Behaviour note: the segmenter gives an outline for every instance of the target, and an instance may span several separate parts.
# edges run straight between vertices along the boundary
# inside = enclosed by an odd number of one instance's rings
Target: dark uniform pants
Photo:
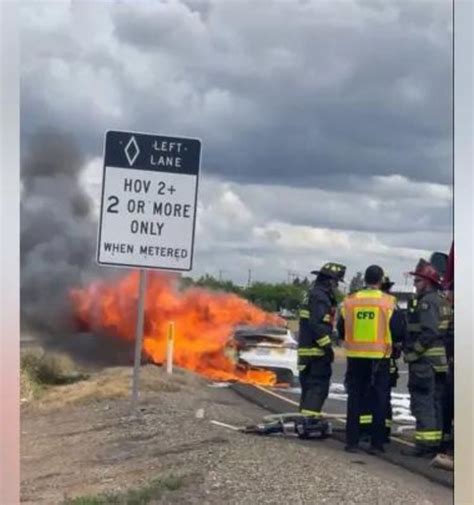
[[[372,414],[373,409],[372,402],[371,390],[369,389],[366,394],[361,403],[361,413],[359,417],[360,429],[360,436],[365,437],[371,436],[373,415]],[[389,384],[387,391],[387,401],[386,399],[387,410],[385,418],[385,442],[390,443],[390,438],[392,423],[392,411],[391,398],[392,384]]]
[[[385,419],[385,442],[388,443],[390,442],[390,438],[393,421],[393,414],[392,410],[391,397],[392,387],[389,383],[389,387],[387,393],[387,411]]]
[[[300,371],[299,378],[301,387],[300,412],[320,416],[323,405],[328,395],[331,376],[332,371],[330,358],[327,356],[309,358],[305,368]]]
[[[398,368],[396,360],[391,358],[389,366],[389,387],[387,391],[387,412],[385,420],[385,442],[390,444],[390,439],[391,431],[393,423],[393,413],[392,408],[391,397],[392,389],[397,386],[397,381],[399,376],[398,372]]]
[[[360,436],[366,437],[371,435],[372,423],[373,418],[372,411],[372,398],[370,390],[367,391],[361,402],[360,409],[359,424],[360,422]],[[347,389],[347,383],[346,386]]]
[[[427,447],[431,447],[440,445],[442,437],[443,419],[443,406],[446,378],[446,373],[436,373],[431,363],[422,358],[419,360],[409,364],[409,375],[408,388],[410,393],[411,407],[411,411],[416,420],[416,424],[415,441],[418,446]]]
[[[367,404],[367,398],[370,398],[370,402],[372,414],[371,423],[371,439],[372,445],[378,447],[382,446],[385,440],[385,420],[388,409],[389,373],[389,359],[348,358],[346,378],[346,386],[348,391],[346,437],[347,445],[358,445],[360,435],[360,416]]]
[[[446,384],[444,396],[443,407],[443,437],[445,442],[452,443],[453,441],[453,432],[454,410],[454,367],[452,362],[450,362],[448,372],[446,378]]]

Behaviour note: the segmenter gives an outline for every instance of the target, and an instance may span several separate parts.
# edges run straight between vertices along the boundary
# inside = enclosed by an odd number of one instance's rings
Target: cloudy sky
[[[336,0],[172,0],[104,2],[39,2],[22,4],[21,131],[23,155],[29,150],[32,137],[49,127],[71,136],[81,152],[80,181],[97,206],[101,184],[103,131],[121,129],[202,138],[203,146],[194,268],[193,275],[208,273],[245,284],[250,269],[253,280],[284,281],[292,271],[302,276],[329,259],[348,265],[348,278],[372,263],[380,263],[397,282],[404,282],[403,273],[433,250],[448,251],[452,233],[452,14],[450,1]]]

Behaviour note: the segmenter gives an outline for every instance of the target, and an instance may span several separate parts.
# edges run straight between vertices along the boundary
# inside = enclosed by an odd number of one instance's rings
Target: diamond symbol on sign
[[[130,165],[134,165],[133,164],[136,160],[140,152],[138,144],[134,136],[132,136],[126,146],[124,150],[125,154]]]

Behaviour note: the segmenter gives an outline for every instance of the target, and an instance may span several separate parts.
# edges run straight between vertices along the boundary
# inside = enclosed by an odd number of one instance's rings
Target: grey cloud
[[[379,235],[385,244],[392,247],[405,247],[423,250],[421,249],[427,250],[432,252],[437,251],[448,253],[452,239],[452,234],[448,231],[438,231],[426,230],[424,231],[389,233],[380,233]]]
[[[314,268],[314,264],[329,259],[341,261],[356,271],[366,267],[369,261],[382,263],[399,282],[403,281],[401,273],[408,270],[418,257],[428,257],[433,250],[446,251],[452,239],[451,226],[447,220],[449,200],[446,188],[418,185],[396,178],[385,181],[370,181],[365,193],[344,194],[310,190],[306,191],[275,186],[236,185],[209,178],[201,184],[198,234],[196,238],[195,274],[226,270],[228,275],[244,283],[247,270],[251,267],[261,280],[271,280],[286,275],[285,269],[300,270]],[[233,208],[240,207],[245,219],[239,221],[226,211],[226,204],[234,201]],[[438,194],[444,205],[420,197],[424,192]],[[399,201],[395,192],[390,199],[391,186],[398,188],[402,195]],[[380,208],[370,209],[369,202],[377,202]],[[408,197],[399,188],[409,185]],[[319,229],[315,237],[312,232]]]
[[[240,184],[228,184],[224,186],[218,180],[208,179],[201,185],[201,198],[203,209],[203,218],[211,229],[215,230],[216,236],[224,226],[232,226],[232,233],[244,239],[249,223],[226,222],[222,210],[217,214],[216,200],[225,188],[238,198],[246,212],[252,215],[253,223],[264,223],[270,221],[284,222],[295,225],[344,230],[364,231],[376,233],[385,232],[394,232],[399,233],[413,231],[445,232],[450,230],[452,225],[452,217],[450,209],[451,200],[447,187],[418,184],[399,178],[378,181],[368,177],[367,181],[353,181],[353,192],[342,192],[336,188],[332,191],[324,191],[310,188],[300,189],[277,186]]]
[[[451,45],[449,33],[437,27],[439,44],[430,39],[417,25],[408,29],[403,22],[410,10],[400,8],[400,19],[389,22],[384,19],[367,24],[367,29],[326,24],[315,17],[308,22],[296,14],[290,24],[283,7],[280,15],[273,13],[260,25],[251,20],[241,3],[228,2],[211,10],[204,31],[197,38],[189,31],[189,38],[194,42],[188,51],[176,50],[174,38],[163,40],[156,36],[148,40],[159,53],[174,50],[176,72],[190,83],[198,101],[208,89],[217,88],[229,93],[234,101],[243,100],[250,105],[245,124],[239,124],[239,116],[227,123],[190,124],[212,138],[212,130],[225,128],[229,133],[220,142],[208,144],[207,164],[209,171],[239,180],[284,181],[292,171],[294,185],[311,184],[315,175],[325,171],[336,173],[380,174],[401,173],[420,180],[451,181],[449,136],[451,131]],[[144,13],[134,15],[133,10],[117,13],[115,20],[122,40],[141,48],[143,44],[135,38],[155,28],[155,18]],[[233,17],[227,38],[222,36],[216,23],[227,19],[226,14]],[[278,51],[288,53],[289,67],[273,68]],[[159,115],[177,126],[186,124],[186,113],[178,120],[169,118],[174,110]],[[150,124],[155,110],[142,107],[141,118]],[[432,13],[433,17],[450,19],[449,7]],[[255,18],[264,11],[263,5],[253,6]],[[336,76],[325,85],[325,78],[332,73]],[[182,22],[177,29],[184,30],[186,26]],[[196,51],[202,59],[195,60]],[[200,119],[206,121],[204,110]]]
[[[237,240],[244,242],[249,229],[273,219],[292,224],[375,232],[393,247],[422,246],[413,236],[427,229],[427,245],[436,245],[435,233],[443,240],[450,229],[450,203],[427,188],[414,191],[409,184],[390,187],[374,183],[373,176],[400,174],[411,180],[452,184],[451,153],[451,7],[449,2],[422,2],[364,1],[339,3],[330,1],[281,2],[276,9],[263,2],[188,0],[177,2],[107,4],[89,27],[81,13],[85,7],[78,3],[68,25],[41,27],[25,24],[22,33],[21,134],[25,145],[39,127],[50,124],[75,133],[83,158],[101,157],[104,131],[110,128],[197,136],[203,140],[203,180],[216,177],[239,184],[259,184],[262,191],[280,196],[273,206],[255,190],[246,202],[256,222],[235,224],[229,216],[217,227],[204,220],[204,236],[209,240],[195,262],[219,260],[209,252],[221,244],[239,268],[251,257],[261,257],[273,262],[280,252],[291,263],[281,250],[272,252],[253,243],[240,252],[238,243],[226,235],[225,224],[232,223]],[[68,215],[90,221],[88,206],[82,195],[64,183],[67,173],[58,178]],[[294,200],[280,192],[280,186],[331,191],[326,202]],[[44,179],[24,180],[31,203],[39,194],[52,201]],[[55,225],[44,234],[54,239],[54,226],[64,226],[63,217],[44,212],[43,216]],[[31,241],[36,244],[39,224],[30,226]],[[382,201],[374,213],[367,199],[377,199]],[[293,259],[309,264],[305,255]],[[395,266],[407,259],[393,260]]]
[[[104,50],[95,56],[95,64],[107,66],[116,76],[116,85],[122,97],[123,117],[112,121],[128,128],[155,131],[158,117],[161,131],[180,131],[201,136],[206,146],[206,171],[241,181],[285,182],[301,186],[314,183],[325,171],[341,175],[340,185],[344,185],[344,173],[356,173],[360,175],[400,173],[419,180],[451,183],[451,40],[447,28],[451,14],[449,6],[407,7],[405,3],[353,4],[354,21],[337,22],[331,3],[285,4],[273,10],[264,4],[233,2],[187,2],[110,6],[117,46],[116,54]],[[45,107],[46,97],[30,82],[37,74],[47,88],[47,76],[38,75],[39,69],[28,74],[22,93],[28,104],[28,117],[45,114],[78,129],[84,145],[96,155],[100,152],[102,131],[110,122],[93,107],[88,111],[79,105],[67,113],[67,103],[60,98],[61,107]],[[155,86],[142,90],[138,84],[140,76],[126,75],[118,69],[128,61],[120,61],[120,49],[129,47],[149,59]],[[227,114],[218,104],[212,113],[206,98],[212,89],[227,94],[232,108]],[[174,102],[169,97],[181,89]],[[246,114],[238,114],[244,105]],[[85,64],[78,58],[76,65]]]
[[[183,0],[183,3],[193,12],[197,12],[203,21],[207,21],[209,16],[212,9],[212,0]]]
[[[403,273],[408,271],[416,264],[418,257],[417,253],[410,261],[406,257],[390,256],[359,254],[355,249],[350,256],[337,249],[305,251],[292,251],[291,254],[283,255],[279,249],[264,248],[252,250],[238,249],[226,251],[225,260],[220,250],[198,251],[196,255],[196,267],[193,272],[194,277],[208,273],[217,277],[220,271],[223,278],[231,279],[244,286],[247,282],[249,268],[253,281],[284,282],[288,280],[288,271],[294,272],[301,277],[312,278],[310,271],[321,266],[325,261],[339,261],[347,266],[346,280],[350,281],[351,277],[358,271],[363,271],[369,265],[374,263],[379,264],[387,270],[392,279],[398,283],[405,283]],[[424,250],[419,250],[419,257],[426,256]]]

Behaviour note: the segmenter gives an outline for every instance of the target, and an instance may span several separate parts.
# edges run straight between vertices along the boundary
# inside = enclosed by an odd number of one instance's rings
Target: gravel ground
[[[368,455],[349,455],[342,451],[342,445],[332,439],[310,444],[287,438],[246,435],[209,423],[213,420],[240,426],[259,420],[266,412],[242,399],[230,389],[211,387],[204,379],[180,370],[170,378],[158,367],[148,366],[142,369],[141,416],[129,416],[128,389],[130,370],[107,371],[107,380],[100,374],[96,378],[103,394],[77,395],[79,384],[57,388],[39,401],[30,402],[22,407],[22,440],[21,453],[22,475],[22,502],[26,504],[60,504],[65,498],[111,491],[117,492],[142,486],[153,478],[175,475],[184,477],[182,486],[177,490],[165,492],[161,498],[152,502],[160,504],[279,504],[354,504],[447,505],[452,503],[452,491]],[[106,389],[109,381],[125,386]],[[109,397],[102,391],[110,391]]]

